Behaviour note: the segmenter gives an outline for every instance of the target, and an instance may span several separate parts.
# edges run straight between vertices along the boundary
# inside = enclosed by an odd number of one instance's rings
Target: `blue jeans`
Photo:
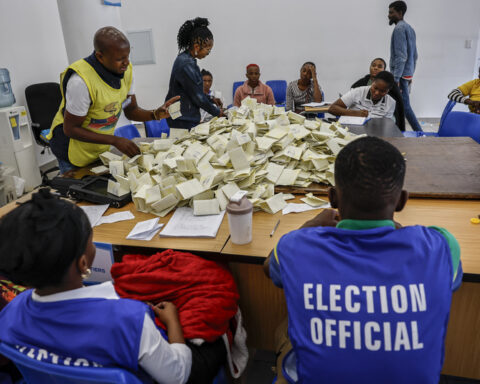
[[[423,131],[419,124],[414,112],[411,107],[409,99],[409,96],[411,81],[401,78],[400,81],[400,89],[404,105],[405,116],[410,125],[414,131]]]
[[[58,158],[57,159],[60,172],[62,175],[71,170],[76,169],[78,168],[72,164],[68,161]]]

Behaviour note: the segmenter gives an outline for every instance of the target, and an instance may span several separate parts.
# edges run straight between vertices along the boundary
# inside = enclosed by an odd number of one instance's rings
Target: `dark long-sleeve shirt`
[[[215,106],[211,102],[203,92],[203,81],[200,70],[195,59],[186,51],[178,55],[173,65],[169,85],[169,90],[166,97],[166,100],[178,95],[181,97],[181,112],[182,116],[174,120],[168,117],[167,122],[171,128],[181,128],[190,129],[199,124],[201,119],[200,108],[215,116],[220,115],[220,110]]]

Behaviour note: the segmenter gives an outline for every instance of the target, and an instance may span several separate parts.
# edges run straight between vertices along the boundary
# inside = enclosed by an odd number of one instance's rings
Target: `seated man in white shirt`
[[[377,74],[370,86],[365,86],[352,89],[332,104],[327,112],[337,116],[351,116],[375,118],[380,118],[384,117],[393,119],[396,102],[388,93],[394,84],[394,77],[389,71],[382,71]]]

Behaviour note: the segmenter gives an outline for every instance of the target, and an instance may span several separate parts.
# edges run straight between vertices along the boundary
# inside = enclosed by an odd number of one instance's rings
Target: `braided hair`
[[[81,208],[69,202],[62,200],[50,193],[49,189],[44,188],[32,195],[32,199],[22,204],[0,219],[0,272],[15,282],[37,288],[57,285],[61,283],[70,265],[84,254],[92,231],[88,218]]]
[[[188,20],[181,26],[177,35],[177,42],[180,53],[181,52],[191,49],[195,43],[202,45],[206,43],[209,40],[213,40],[213,36],[211,32],[208,27],[209,23],[208,19],[198,17],[194,19]]]
[[[376,137],[363,137],[355,140],[344,147],[339,153],[335,162],[335,179],[336,185],[348,201],[358,209],[364,211],[382,209],[402,190],[406,168],[405,160],[399,150],[391,144]]]

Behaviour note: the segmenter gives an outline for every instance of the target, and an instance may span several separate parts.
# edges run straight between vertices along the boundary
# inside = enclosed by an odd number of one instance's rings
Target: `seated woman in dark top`
[[[182,116],[174,120],[168,117],[167,122],[172,132],[172,128],[182,129],[186,132],[200,123],[201,116],[200,109],[203,109],[213,116],[222,116],[221,110],[210,101],[203,91],[203,81],[200,70],[197,64],[197,59],[203,59],[209,54],[213,47],[214,42],[212,33],[208,28],[209,23],[207,19],[201,18],[196,18],[192,20],[188,20],[181,26],[177,36],[177,42],[180,53],[174,62],[170,78],[168,95],[173,94],[181,96],[181,112]]]
[[[405,118],[403,101],[401,95],[400,90],[397,83],[395,83],[391,89],[388,94],[396,101],[396,106],[394,114],[395,120],[397,125],[401,131],[405,131]],[[371,85],[374,78],[379,72],[386,70],[386,62],[381,58],[376,58],[371,62],[370,69],[370,73],[357,81],[350,88],[357,88],[363,86]]]

